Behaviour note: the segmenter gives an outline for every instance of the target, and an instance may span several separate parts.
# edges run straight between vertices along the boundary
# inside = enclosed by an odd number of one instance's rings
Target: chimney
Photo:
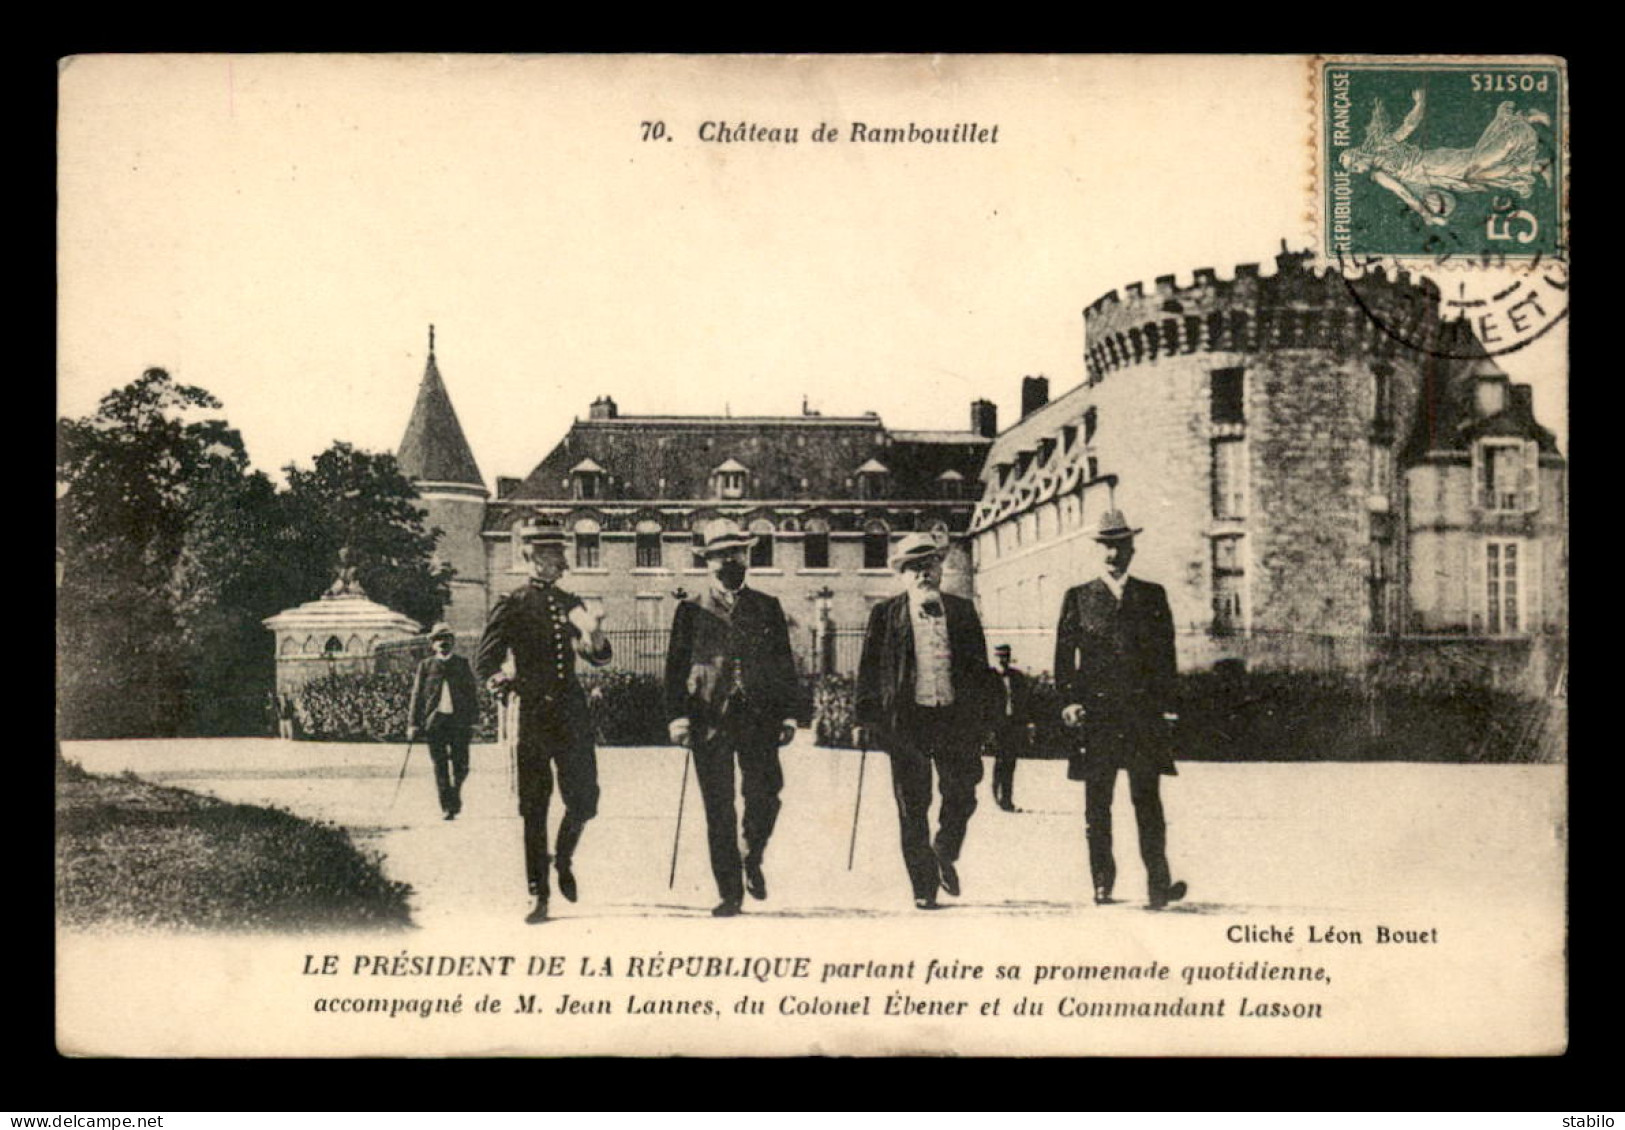
[[[971,404],[971,430],[981,437],[991,439],[996,437],[998,431],[997,420],[997,405],[985,399],[978,399]]]
[[[1047,377],[1041,376],[1024,376],[1022,380],[1021,393],[1021,415],[1023,419],[1047,404],[1049,397],[1049,383]]]
[[[614,419],[618,417],[618,409],[614,400],[606,395],[594,400],[590,407],[589,419],[595,420]]]

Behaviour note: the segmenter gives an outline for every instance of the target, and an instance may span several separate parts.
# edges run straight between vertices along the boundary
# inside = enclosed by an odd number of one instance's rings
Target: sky
[[[153,365],[217,395],[261,470],[309,460],[336,439],[392,452],[406,428],[435,324],[439,367],[485,478],[526,475],[598,395],[612,395],[623,414],[791,415],[809,406],[831,416],[875,411],[894,429],[964,429],[971,401],[986,396],[1014,423],[1022,375],[1046,374],[1056,395],[1084,378],[1082,308],[1110,289],[1209,266],[1221,274],[1315,242],[1312,100],[1307,60],[1290,57],[911,57],[848,59],[224,55],[77,57],[60,72],[58,413],[76,417]],[[1515,379],[1535,383],[1537,415],[1566,442],[1566,322],[1501,364]],[[855,124],[998,127],[996,143],[919,146],[854,142]],[[700,140],[706,122],[798,130],[797,142]],[[820,123],[836,127],[838,142],[814,142]]]

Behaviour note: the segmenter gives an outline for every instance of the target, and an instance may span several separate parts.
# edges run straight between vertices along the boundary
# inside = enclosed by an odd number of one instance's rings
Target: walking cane
[[[686,800],[686,790],[690,764],[692,760],[692,749],[685,746],[685,759],[672,852],[668,889],[674,888],[683,813]]]
[[[857,790],[849,848],[848,871],[852,870],[855,858],[855,849],[860,813],[867,754],[867,734],[865,733],[860,741],[860,765]]]
[[[399,796],[415,738],[409,738],[397,780],[397,785],[388,810],[392,811]]]

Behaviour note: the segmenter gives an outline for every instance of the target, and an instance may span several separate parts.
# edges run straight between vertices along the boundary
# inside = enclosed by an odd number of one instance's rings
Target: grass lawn
[[[59,759],[57,765],[57,905],[59,922],[73,926],[125,926],[188,930],[273,931],[387,930],[409,927],[408,885],[385,878],[376,859],[361,854],[342,829],[309,822],[280,810],[229,803],[183,790],[149,784],[133,776],[97,776]]]

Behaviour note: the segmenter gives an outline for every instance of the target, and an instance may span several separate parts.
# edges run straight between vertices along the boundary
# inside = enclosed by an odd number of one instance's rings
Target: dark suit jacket
[[[994,694],[993,711],[993,723],[998,726],[1009,725],[1024,725],[1032,720],[1032,679],[1013,665],[1007,670],[1010,681],[1010,714],[1005,713],[1006,704],[1004,682],[1005,675],[996,666],[989,669]]]
[[[883,735],[896,729],[900,707],[913,703],[916,670],[911,606],[906,592],[875,605],[868,621],[860,664],[856,697],[856,715],[859,726],[878,729]],[[966,599],[944,593],[943,599],[950,649],[950,677],[956,706],[966,712],[967,727],[978,730],[992,721],[994,700],[1002,697],[1002,689],[995,684],[987,660],[985,637],[975,606]]]
[[[740,589],[730,611],[718,599],[710,587],[680,602],[675,613],[665,667],[665,700],[668,720],[687,717],[697,730],[716,726],[726,705],[729,714],[738,711],[754,722],[776,725],[798,714],[799,684],[785,616],[778,599],[748,587]]]
[[[426,727],[438,709],[443,685],[449,684],[453,709],[452,723],[461,728],[472,729],[478,718],[477,688],[472,668],[466,658],[454,654],[443,661],[433,654],[420,661],[414,676],[409,706],[409,720],[421,730]]]
[[[1173,622],[1163,587],[1131,577],[1127,579],[1121,604],[1101,579],[1070,589],[1064,598],[1057,632],[1054,671],[1061,704],[1079,704],[1085,708],[1084,741],[1086,764],[1110,763],[1124,768],[1154,769],[1162,773],[1175,773],[1167,726],[1161,714],[1172,710],[1176,668]]]

